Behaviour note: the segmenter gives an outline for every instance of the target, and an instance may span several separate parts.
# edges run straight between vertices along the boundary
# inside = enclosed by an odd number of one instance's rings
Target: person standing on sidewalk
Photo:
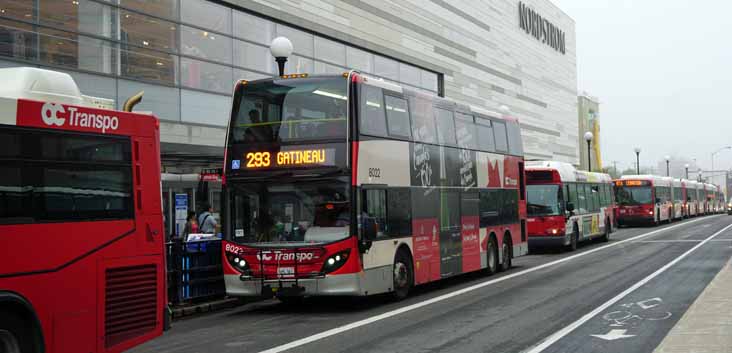
[[[200,214],[198,219],[199,229],[201,233],[214,234],[216,231],[217,222],[212,214],[213,210],[212,206],[209,204],[204,204],[204,213]]]

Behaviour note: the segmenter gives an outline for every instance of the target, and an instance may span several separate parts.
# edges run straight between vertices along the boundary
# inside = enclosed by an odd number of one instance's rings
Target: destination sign
[[[299,149],[275,152],[265,151],[257,151],[247,152],[244,156],[244,169],[273,168],[282,167],[315,166],[334,165],[335,154],[335,150],[331,148],[314,148],[312,149]]]
[[[615,182],[616,186],[648,186],[652,183],[651,182],[646,180],[618,180]]]

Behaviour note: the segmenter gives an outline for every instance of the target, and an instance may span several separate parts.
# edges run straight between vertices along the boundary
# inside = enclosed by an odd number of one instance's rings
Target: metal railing
[[[216,239],[185,242],[179,239],[166,243],[168,299],[173,305],[177,305],[199,301],[221,298],[225,297],[225,288],[221,257],[221,239]]]

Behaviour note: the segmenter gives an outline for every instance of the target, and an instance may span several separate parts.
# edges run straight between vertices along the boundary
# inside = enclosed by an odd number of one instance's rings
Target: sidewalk
[[[732,260],[725,265],[664,339],[653,353],[725,353],[732,353]]]

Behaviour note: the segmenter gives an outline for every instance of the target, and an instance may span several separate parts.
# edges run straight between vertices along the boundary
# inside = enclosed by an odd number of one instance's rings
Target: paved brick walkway
[[[653,353],[732,353],[732,261],[727,263],[697,299],[656,349]]]

